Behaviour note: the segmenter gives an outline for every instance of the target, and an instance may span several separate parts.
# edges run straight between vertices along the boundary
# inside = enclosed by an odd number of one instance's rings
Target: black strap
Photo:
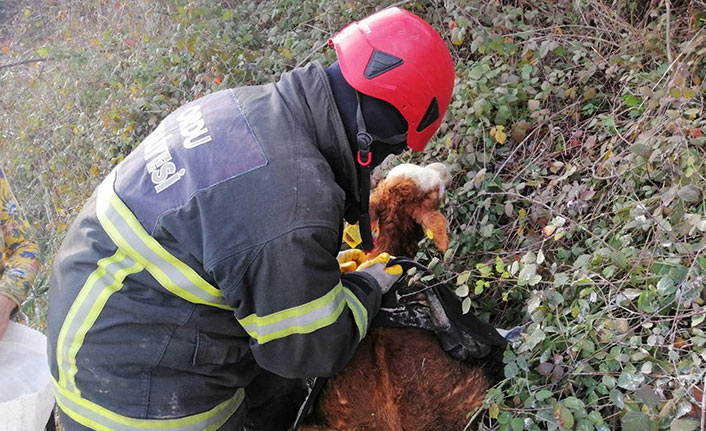
[[[374,246],[373,241],[370,223],[369,208],[370,184],[370,167],[372,160],[372,145],[373,139],[371,135],[367,133],[361,109],[360,96],[356,91],[356,96],[358,104],[356,114],[356,118],[358,130],[357,137],[357,145],[358,151],[357,156],[357,160],[360,167],[360,208],[359,227],[362,243],[362,248],[367,251],[372,250]]]
[[[439,299],[446,315],[457,330],[468,334],[474,339],[488,345],[495,346],[506,346],[507,340],[498,333],[495,327],[481,320],[471,312],[463,314],[461,302],[456,295],[441,282],[434,278],[434,284],[430,287]],[[405,271],[413,267],[415,267],[428,274],[432,274],[425,266],[411,259],[404,257],[399,257],[389,261],[388,266],[400,264]]]
[[[366,251],[373,250],[374,244],[370,224],[369,207],[370,185],[370,176],[372,157],[372,142],[376,141],[391,145],[397,145],[407,141],[407,132],[386,138],[382,138],[368,132],[365,123],[362,113],[360,93],[356,91],[357,107],[356,112],[357,134],[356,138],[358,151],[357,156],[358,165],[360,166],[360,206],[359,227],[362,243],[362,248]]]

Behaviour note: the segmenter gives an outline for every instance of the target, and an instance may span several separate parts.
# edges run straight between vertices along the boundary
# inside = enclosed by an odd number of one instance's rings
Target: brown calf
[[[351,361],[341,373],[329,379],[318,401],[316,414],[301,430],[314,431],[462,431],[467,422],[467,413],[481,406],[489,384],[489,379],[480,367],[456,360],[443,351],[434,333],[428,330],[409,328],[373,328],[360,345]],[[448,245],[447,220],[438,210],[449,177],[446,168],[440,164],[433,164],[424,168],[406,165],[393,169],[374,191],[370,198],[371,217],[376,244],[371,257],[385,251],[394,256],[414,256],[418,249],[418,243],[426,234],[432,237],[438,250],[445,251]]]

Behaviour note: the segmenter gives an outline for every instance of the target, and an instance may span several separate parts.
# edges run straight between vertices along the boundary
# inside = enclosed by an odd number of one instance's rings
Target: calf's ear
[[[444,252],[448,249],[448,235],[447,228],[448,222],[444,215],[437,211],[426,211],[418,214],[414,214],[415,220],[422,228],[426,235],[433,240],[435,246],[439,251]]]

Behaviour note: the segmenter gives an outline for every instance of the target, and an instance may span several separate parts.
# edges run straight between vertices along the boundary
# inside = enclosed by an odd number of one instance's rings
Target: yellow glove
[[[374,258],[366,261],[358,265],[356,271],[364,272],[374,277],[378,283],[383,294],[389,291],[392,286],[402,275],[403,271],[401,265],[394,265],[390,267],[386,267],[391,258],[391,256],[387,253],[383,253]]]
[[[344,230],[343,236],[343,240],[352,248],[356,248],[362,241],[359,227],[356,223],[356,225],[351,225],[347,226]]]
[[[337,259],[341,273],[345,273],[355,271],[362,263],[366,261],[367,257],[364,251],[357,249],[349,249],[338,253]]]

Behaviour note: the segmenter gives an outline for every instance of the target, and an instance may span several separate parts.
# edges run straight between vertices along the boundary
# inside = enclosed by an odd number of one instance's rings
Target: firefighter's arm
[[[250,344],[255,359],[262,368],[286,377],[328,376],[341,370],[353,355],[359,341],[364,337],[373,318],[379,309],[381,293],[374,278],[363,271],[341,275],[336,257],[338,246],[338,232],[323,228],[298,228],[264,245],[258,250],[239,285],[224,294],[236,306],[235,315],[238,322],[251,337]]]
[[[387,253],[384,252],[373,258],[369,259],[362,250],[354,249],[342,251],[338,255],[337,260],[342,273],[363,272],[373,277],[376,281],[378,286],[383,294],[388,292],[391,287],[398,281],[403,272],[401,265],[388,265],[392,257]]]

